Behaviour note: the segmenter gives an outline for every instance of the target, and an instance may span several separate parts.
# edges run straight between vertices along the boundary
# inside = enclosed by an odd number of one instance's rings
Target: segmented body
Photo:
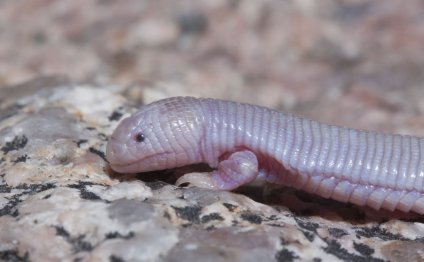
[[[259,162],[260,176],[271,182],[295,187],[327,198],[331,198],[344,202],[351,202],[358,205],[367,205],[377,209],[400,210],[406,212],[413,211],[424,214],[424,139],[410,136],[392,135],[358,130],[325,124],[257,106],[220,100],[209,99],[179,98],[164,99],[161,103],[168,103],[169,110],[188,109],[197,117],[196,126],[190,123],[184,124],[185,117],[179,119],[181,126],[190,126],[200,134],[200,143],[195,143],[196,149],[185,148],[182,150],[192,150],[199,155],[196,160],[184,162],[205,162],[216,168],[220,157],[229,153],[247,149],[255,154]]]

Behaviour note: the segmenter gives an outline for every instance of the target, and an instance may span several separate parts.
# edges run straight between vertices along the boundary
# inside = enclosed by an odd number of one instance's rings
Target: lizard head
[[[157,101],[153,103],[141,107],[139,111],[121,121],[111,136],[108,142],[106,152],[106,157],[110,164],[113,170],[123,173],[134,173],[151,171],[177,167],[197,163],[201,161],[200,144],[202,133],[201,115],[195,99],[193,98],[174,97]]]

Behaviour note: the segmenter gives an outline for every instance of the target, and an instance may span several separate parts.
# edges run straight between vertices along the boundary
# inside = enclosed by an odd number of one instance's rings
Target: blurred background
[[[420,0],[396,1],[336,0],[263,0],[192,0],[168,1],[146,0],[62,0],[0,0],[0,93],[4,99],[11,90],[28,89],[35,85],[47,85],[52,82],[92,83],[99,87],[115,85],[124,87],[128,96],[135,103],[148,102],[168,96],[189,95],[222,98],[258,104],[294,113],[325,122],[359,128],[424,136],[424,2]]]

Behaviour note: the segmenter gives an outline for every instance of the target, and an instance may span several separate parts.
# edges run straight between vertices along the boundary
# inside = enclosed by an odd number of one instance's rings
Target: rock
[[[423,219],[412,214],[378,212],[328,200],[287,188],[270,188],[265,195],[259,186],[244,187],[235,192],[218,192],[195,188],[177,188],[172,183],[173,171],[161,171],[143,175],[119,175],[111,171],[103,156],[108,137],[119,121],[134,110],[130,102],[121,95],[125,90],[110,86],[98,87],[87,85],[57,86],[47,90],[43,89],[31,94],[5,96],[11,109],[0,120],[0,260],[60,261],[200,261],[296,261],[380,261],[421,260],[424,237]]]

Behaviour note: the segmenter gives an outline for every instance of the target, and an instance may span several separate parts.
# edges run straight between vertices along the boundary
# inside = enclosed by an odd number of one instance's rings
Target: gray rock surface
[[[134,111],[132,104],[123,96],[128,90],[121,87],[111,86],[75,85],[65,81],[57,81],[50,85],[41,86],[30,95],[3,94],[7,102],[0,104],[0,260],[15,261],[243,261],[424,261],[424,218],[411,214],[378,212],[320,198],[287,188],[248,186],[233,192],[217,192],[195,188],[179,188],[173,185],[176,175],[196,167],[134,175],[119,175],[112,172],[105,161],[104,152],[108,137],[121,118]]]

